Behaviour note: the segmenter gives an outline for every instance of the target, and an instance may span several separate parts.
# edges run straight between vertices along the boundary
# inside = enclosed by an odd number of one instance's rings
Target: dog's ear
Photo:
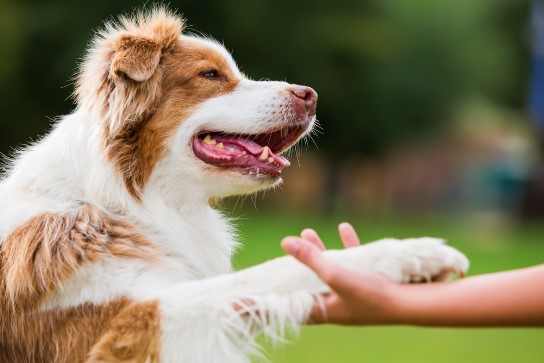
[[[146,81],[151,78],[157,68],[161,58],[162,49],[162,45],[151,39],[147,39],[143,37],[135,35],[122,35],[118,41],[118,48],[113,58],[110,69],[111,74],[118,79],[129,79],[136,82],[141,82]]]
[[[79,106],[87,109],[106,123],[107,131],[106,137],[110,139],[115,138],[125,128],[132,128],[153,113],[161,97],[161,82],[163,78],[161,63],[178,45],[184,26],[184,19],[164,8],[160,7],[128,17],[122,16],[116,21],[106,24],[105,28],[97,33],[82,63],[80,72],[77,78],[76,94]]]

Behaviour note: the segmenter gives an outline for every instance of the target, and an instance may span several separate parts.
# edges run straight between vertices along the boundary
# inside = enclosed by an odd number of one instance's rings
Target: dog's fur
[[[254,337],[262,332],[276,338],[285,326],[303,323],[316,297],[328,289],[311,271],[288,256],[237,273],[231,272],[231,257],[236,244],[235,235],[227,219],[209,205],[211,199],[252,192],[280,183],[281,178],[210,165],[197,158],[191,147],[194,135],[203,130],[218,130],[242,134],[262,133],[304,121],[308,133],[315,122],[315,112],[293,98],[293,86],[283,82],[255,82],[242,75],[227,50],[212,40],[183,34],[184,20],[162,8],[110,23],[97,34],[82,64],[76,85],[77,108],[73,113],[60,119],[46,137],[19,153],[8,169],[0,185],[0,362],[50,362],[246,362],[255,348]],[[381,272],[400,282],[467,270],[468,263],[460,253],[436,240],[426,238],[405,241],[385,240],[347,251],[327,252],[338,262],[366,272]],[[220,78],[211,80],[201,75],[210,69],[219,70]]]

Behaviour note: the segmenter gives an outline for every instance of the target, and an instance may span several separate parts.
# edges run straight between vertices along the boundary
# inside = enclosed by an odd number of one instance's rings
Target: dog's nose
[[[304,101],[307,110],[309,115],[312,116],[316,114],[316,110],[317,100],[318,97],[316,92],[312,88],[304,86],[295,86],[291,88],[292,93],[298,98]]]

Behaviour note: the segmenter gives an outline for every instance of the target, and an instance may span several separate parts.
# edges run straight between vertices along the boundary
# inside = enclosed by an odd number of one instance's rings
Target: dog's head
[[[252,192],[281,182],[281,170],[290,164],[282,154],[312,129],[315,119],[317,95],[313,89],[281,82],[258,82],[247,79],[238,69],[231,56],[222,45],[212,40],[183,34],[183,19],[163,9],[158,9],[144,15],[120,19],[118,23],[110,24],[96,36],[82,65],[76,91],[79,106],[90,112],[94,122],[100,122],[107,157],[114,165],[130,193],[140,199],[146,187],[171,188],[182,187],[200,191],[210,197]]]

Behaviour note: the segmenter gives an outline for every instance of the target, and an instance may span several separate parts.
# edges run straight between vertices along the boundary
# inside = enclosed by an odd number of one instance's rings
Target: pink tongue
[[[238,145],[242,147],[252,154],[257,156],[261,154],[264,148],[264,147],[250,140],[241,138],[231,138],[225,137],[217,136],[213,138],[219,143],[221,142],[225,144],[233,144]],[[269,149],[269,157],[272,157],[279,164],[283,167],[287,167],[290,166],[290,163],[285,157],[276,155]]]
[[[225,144],[234,144],[242,146],[245,149],[252,154],[256,155],[262,153],[263,147],[256,143],[252,141],[247,139],[237,138],[232,138],[216,136],[214,138],[218,143],[221,142]]]

